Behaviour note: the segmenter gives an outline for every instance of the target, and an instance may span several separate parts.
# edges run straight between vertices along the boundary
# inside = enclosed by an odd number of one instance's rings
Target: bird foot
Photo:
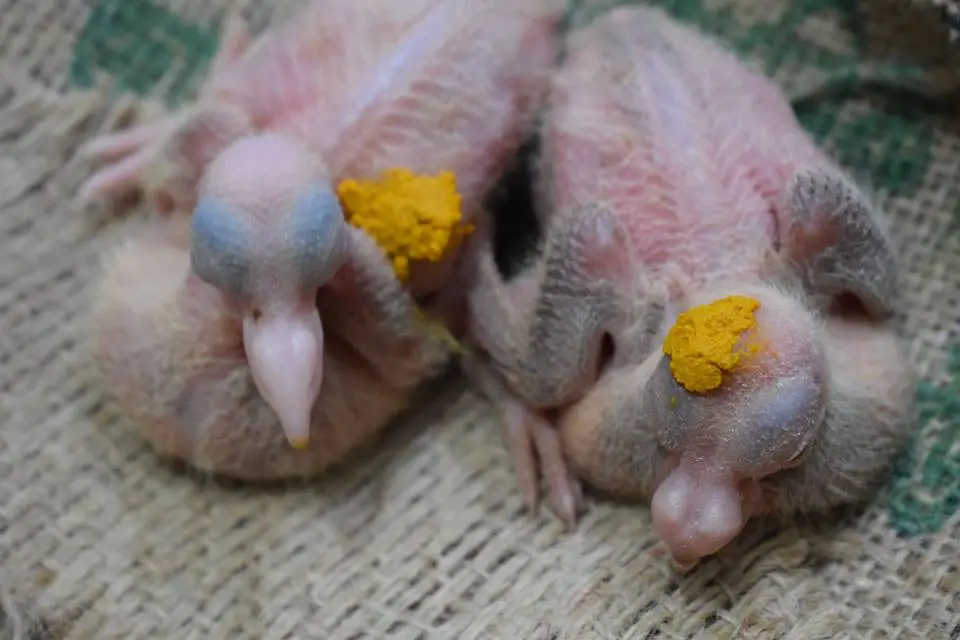
[[[534,514],[538,511],[540,496],[537,458],[540,463],[539,471],[547,481],[547,502],[550,509],[572,532],[583,507],[583,494],[580,480],[570,471],[564,455],[558,431],[541,412],[529,407],[498,381],[488,366],[476,360],[471,356],[464,355],[464,371],[495,407],[499,415],[504,438],[518,481],[521,494],[526,505]]]
[[[188,195],[180,192],[190,187],[185,185],[176,186],[176,177],[184,168],[177,166],[178,158],[169,157],[168,153],[172,147],[196,146],[197,150],[187,151],[187,162],[203,155],[205,140],[196,136],[197,130],[205,128],[217,132],[232,128],[229,119],[225,127],[223,111],[216,104],[211,108],[195,105],[184,110],[169,114],[159,120],[121,131],[100,135],[89,141],[81,150],[82,155],[104,164],[81,185],[79,195],[84,202],[138,188],[148,192],[158,209],[164,212],[174,209]],[[212,61],[208,86],[232,63],[245,53],[249,46],[249,33],[245,22],[238,17],[228,21],[219,50]],[[179,137],[185,144],[177,143]],[[169,161],[165,167],[163,160]]]
[[[106,163],[96,171],[81,185],[79,195],[84,202],[88,201],[134,188],[143,188],[145,173],[167,141],[174,133],[180,121],[175,115],[168,115],[158,121],[142,125],[123,131],[99,136],[93,139],[84,146],[81,152],[84,156]]]

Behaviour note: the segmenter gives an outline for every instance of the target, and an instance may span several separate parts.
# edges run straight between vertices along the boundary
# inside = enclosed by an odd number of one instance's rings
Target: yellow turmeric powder
[[[338,194],[349,222],[370,234],[391,260],[395,273],[400,281],[405,282],[409,276],[410,262],[416,260],[438,261],[466,234],[472,231],[472,226],[462,224],[461,197],[456,189],[455,175],[447,170],[435,176],[417,175],[405,167],[386,170],[380,180],[345,180],[338,185]]]
[[[740,349],[736,349],[743,333],[755,326],[755,311],[761,306],[757,300],[744,296],[730,296],[713,302],[695,307],[681,314],[667,336],[663,347],[664,353],[671,358],[670,367],[674,378],[688,391],[695,393],[705,393],[721,386],[723,373],[733,370],[744,353],[751,353],[758,348],[753,344]]]

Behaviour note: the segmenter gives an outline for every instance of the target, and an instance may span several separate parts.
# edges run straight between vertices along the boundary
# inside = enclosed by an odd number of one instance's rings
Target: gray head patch
[[[797,375],[777,381],[776,386],[757,395],[743,416],[742,437],[737,454],[740,469],[746,472],[757,470],[773,460],[784,460],[799,452],[813,439],[825,414],[824,386],[810,375]]]
[[[217,201],[204,199],[198,203],[192,218],[190,255],[192,269],[202,279],[227,294],[238,295],[244,293],[250,269],[251,248],[247,232],[235,213],[231,211],[227,205]]]
[[[329,186],[322,185],[310,188],[296,203],[292,212],[288,229],[288,245],[292,255],[294,266],[304,283],[320,285],[329,280],[341,265],[345,256],[346,233],[343,212],[337,197]]]

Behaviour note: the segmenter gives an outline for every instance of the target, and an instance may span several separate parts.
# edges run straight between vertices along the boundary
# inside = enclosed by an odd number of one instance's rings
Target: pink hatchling
[[[163,120],[91,141],[88,153],[110,162],[82,187],[86,198],[144,185],[153,204],[170,216],[111,255],[96,310],[97,361],[114,395],[159,447],[209,469],[245,476],[282,476],[316,471],[374,431],[404,406],[412,388],[443,365],[451,352],[416,315],[414,300],[422,301],[455,276],[455,251],[440,261],[411,263],[408,283],[399,283],[384,252],[362,229],[346,224],[337,186],[347,181],[371,179],[398,168],[425,175],[453,174],[465,224],[482,214],[482,201],[529,130],[547,88],[556,53],[556,29],[564,8],[563,0],[410,0],[402,2],[312,1],[297,18],[249,45],[246,28],[236,20],[229,28],[197,102]],[[262,407],[253,387],[279,417],[280,426]],[[283,436],[298,449],[284,447]]]
[[[509,283],[499,279],[489,252],[481,258],[478,284],[472,292],[472,332],[490,359],[472,366],[500,408],[528,500],[535,498],[534,449],[541,456],[554,508],[570,520],[581,500],[577,477],[612,493],[651,499],[653,523],[677,563],[688,566],[728,545],[752,516],[816,512],[869,497],[911,425],[911,375],[890,318],[897,285],[896,259],[871,202],[804,132],[775,84],[705,37],[653,8],[618,8],[570,34],[565,59],[553,81],[550,112],[544,124],[538,209],[547,233],[541,259]]]

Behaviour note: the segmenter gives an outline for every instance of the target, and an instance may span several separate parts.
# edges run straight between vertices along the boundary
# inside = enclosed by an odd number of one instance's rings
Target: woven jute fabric
[[[918,428],[888,485],[873,504],[843,517],[792,526],[752,525],[736,545],[685,577],[674,573],[655,538],[647,508],[594,500],[576,533],[567,533],[552,516],[525,513],[490,407],[452,381],[372,448],[322,481],[294,488],[254,488],[214,481],[161,461],[140,439],[135,428],[112,415],[90,379],[83,332],[98,255],[122,234],[128,221],[79,206],[72,196],[90,168],[77,157],[78,144],[97,131],[115,127],[144,102],[174,104],[188,98],[215,47],[222,10],[239,5],[257,29],[290,11],[294,3],[212,0],[6,0],[0,3],[0,609],[0,638],[124,638],[511,639],[586,638],[958,638],[960,629],[960,363],[955,335],[960,309],[960,118],[950,78],[960,61],[947,42],[946,27],[915,3],[843,0],[682,0],[665,4],[677,15],[721,36],[784,84],[805,127],[870,189],[888,212],[906,267],[903,324],[910,340],[909,358],[920,374]]]

